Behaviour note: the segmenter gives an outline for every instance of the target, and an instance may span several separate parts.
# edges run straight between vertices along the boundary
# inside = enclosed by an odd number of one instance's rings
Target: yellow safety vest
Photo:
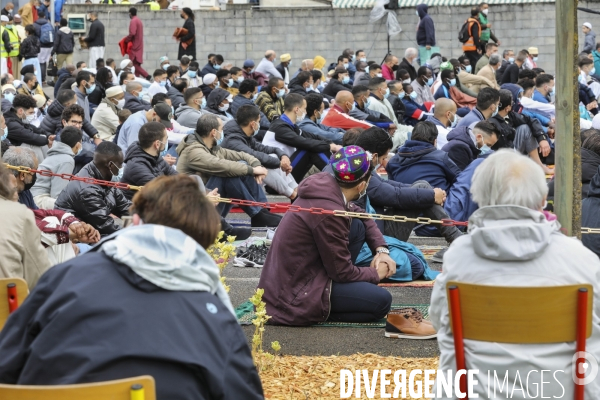
[[[7,31],[9,36],[10,42],[13,48],[10,53],[7,52],[3,42],[0,44],[1,50],[1,57],[15,57],[19,55],[20,43],[18,34],[15,29],[8,29],[2,25],[0,28],[0,38],[1,38],[5,30]]]
[[[150,6],[150,10],[153,11],[159,10],[161,9],[160,5],[156,2],[154,1],[152,1],[148,3]]]

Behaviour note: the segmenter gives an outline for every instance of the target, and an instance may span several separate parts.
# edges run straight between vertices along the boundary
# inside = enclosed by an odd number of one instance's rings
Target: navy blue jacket
[[[263,399],[261,383],[252,361],[246,338],[236,319],[221,301],[210,292],[165,290],[142,278],[124,264],[116,263],[103,253],[92,251],[47,270],[22,305],[10,316],[0,335],[0,382],[7,384],[34,385],[58,385],[105,381],[149,374],[155,379],[157,399],[237,399],[252,400]]]
[[[441,149],[446,152],[447,152],[450,158],[462,172],[472,161],[476,159],[480,152],[475,145],[468,131],[468,127],[457,127],[448,133],[447,137],[448,143]]]
[[[427,13],[429,7],[425,4],[419,4],[417,7],[417,11],[419,15],[420,19],[417,31],[416,38],[417,44],[420,46],[435,46],[436,42],[435,37],[435,30],[434,23],[431,17]],[[427,60],[421,60],[422,64]]]
[[[454,163],[449,157],[447,153],[441,150],[437,150],[434,145],[426,142],[408,140],[399,148],[397,152],[388,163],[386,169],[391,180],[407,184],[411,184],[419,180],[425,180],[434,188],[440,188],[447,191],[451,187],[460,171]]]
[[[587,195],[588,197],[583,200],[582,211],[582,226],[593,228],[600,228],[600,215],[598,212],[600,205],[600,166],[597,172],[592,179],[589,188]],[[600,257],[600,235],[594,234],[586,234],[582,236],[582,243],[593,252]]]

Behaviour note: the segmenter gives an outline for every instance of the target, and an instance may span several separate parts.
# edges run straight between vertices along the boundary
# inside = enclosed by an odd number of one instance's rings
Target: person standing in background
[[[5,6],[1,11],[1,15],[8,16],[12,16],[12,13],[14,8],[14,4],[11,2],[10,2],[5,5]]]
[[[592,29],[592,24],[586,21],[583,25],[582,30],[585,36],[584,46],[582,51],[588,54],[590,54],[595,50],[596,46],[596,35]]]
[[[492,24],[488,23],[488,19],[489,5],[486,3],[482,3],[480,6],[479,20],[481,25],[480,46],[482,53],[485,53],[486,49],[486,45],[490,39],[494,42],[500,47],[500,42],[495,36],[491,30]]]
[[[12,21],[11,22],[12,17],[8,17],[2,14],[2,21],[0,30],[1,40],[2,73],[8,72],[7,63],[7,59],[11,58],[13,76],[20,73],[21,63],[19,59],[20,47],[20,39],[19,34]]]
[[[180,17],[185,20],[183,27],[185,29],[188,31],[187,35],[180,38],[178,57],[179,61],[185,54],[189,58],[196,59],[196,46],[195,31],[194,14],[192,10],[188,7],[184,7],[181,12]],[[185,43],[189,41],[190,39],[191,43],[187,44],[185,48],[183,47]]]
[[[143,39],[143,23],[137,16],[137,10],[134,6],[129,9],[129,14],[131,21],[129,27],[129,34],[126,38],[126,42],[132,42],[132,47],[128,55],[135,68],[135,75],[150,80],[149,74],[143,69],[141,65],[143,62],[143,46],[144,48]]]
[[[66,63],[66,65],[72,64],[73,62],[74,37],[73,33],[67,25],[67,20],[63,18],[60,21],[60,29],[56,33],[56,37],[54,41],[54,45],[52,51],[52,55],[57,54],[57,68],[60,69],[63,67],[63,63]]]
[[[416,12],[420,19],[417,29],[416,40],[419,47],[419,54],[421,65],[428,61],[433,53],[439,52],[439,48],[433,49],[436,44],[434,22],[427,12],[429,7],[425,4],[418,4]]]
[[[88,45],[89,51],[89,61],[88,65],[92,67],[96,65],[96,60],[100,58],[104,58],[105,44],[105,28],[102,22],[98,20],[98,15],[96,11],[90,11],[87,20],[91,22],[90,29],[88,35],[84,40]]]
[[[29,2],[25,4],[22,8],[18,10],[18,14],[21,15],[23,27],[34,23],[38,19],[37,10],[34,5],[34,0],[29,0]]]

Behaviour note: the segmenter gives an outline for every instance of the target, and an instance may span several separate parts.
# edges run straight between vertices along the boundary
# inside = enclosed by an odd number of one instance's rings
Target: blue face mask
[[[160,83],[159,81],[159,85],[162,87],[165,87],[166,85],[166,81],[162,81]]]
[[[92,85],[88,88],[86,88],[86,92],[88,95],[92,93],[95,90],[96,86],[94,83],[93,85]]]
[[[278,99],[279,98],[282,98],[285,94],[285,89],[280,89],[277,94]]]
[[[508,61],[511,65],[512,64],[514,63],[515,59],[514,57],[510,57]]]
[[[428,79],[427,84],[430,88],[432,86],[434,82],[433,77],[432,77]]]
[[[138,92],[137,98],[140,100],[144,99],[143,98],[141,91],[139,94]]]
[[[418,95],[414,90],[412,93],[411,91],[410,98],[414,100],[415,99],[419,96]]]
[[[590,75],[594,75],[596,72],[595,67],[593,67],[589,74]]]
[[[390,94],[390,89],[388,88],[387,87],[386,92],[384,95],[384,98],[388,98]]]
[[[252,101],[255,102],[257,100],[258,94],[259,93],[255,93],[252,98]]]
[[[219,70],[221,69],[221,65],[217,64],[215,64],[214,67],[215,70]]]
[[[232,78],[231,77],[228,81],[228,87],[232,88],[231,87],[233,86],[234,82]]]
[[[343,66],[345,69],[348,69],[349,64],[348,63],[344,63]]]
[[[216,140],[216,144],[217,146],[221,146],[221,144],[223,141],[224,137],[224,133],[222,132],[221,131],[221,135],[220,139],[218,139]]]
[[[15,96],[16,95],[11,92],[6,92],[8,93],[4,93],[4,98],[8,100],[12,104],[13,101]]]
[[[466,67],[465,65],[465,70],[467,73],[471,73],[472,69],[471,65],[467,65]]]
[[[244,77],[243,76],[239,76],[237,79],[237,80],[238,83],[242,83],[244,81]]]
[[[188,70],[187,75],[191,78],[195,78],[197,74],[196,71],[194,71]]]
[[[320,115],[317,119],[316,117],[316,122],[317,124],[321,124],[321,123],[323,120],[323,115]]]
[[[164,64],[163,67],[164,70],[167,70],[170,66],[170,64]]]
[[[350,80],[349,76],[347,76],[343,78],[342,81],[343,84],[347,84],[351,81]]]
[[[536,56],[537,57],[533,57],[533,61],[536,62],[538,61],[538,57]]]
[[[309,85],[306,89],[305,89],[307,93],[313,91],[313,87]]]
[[[169,146],[168,141],[167,143],[164,150],[159,153],[160,157],[164,157],[167,153]]]
[[[488,145],[484,144],[480,150],[481,154],[486,154],[492,151],[492,150]]]
[[[123,166],[118,170],[118,174],[116,175],[113,174],[111,178],[111,181],[114,182],[120,182],[123,176],[124,171],[124,167]],[[110,171],[112,175],[112,168]],[[113,164],[115,167],[117,166],[113,163]]]
[[[405,97],[406,93],[407,92],[402,91],[404,92],[402,92],[397,96],[401,99],[403,99]]]
[[[451,86],[455,86],[456,84],[456,79],[452,79],[451,81],[450,79],[449,85]]]
[[[216,86],[215,87],[215,88],[219,88],[220,86],[220,82],[217,82]]]
[[[7,139],[8,133],[8,129],[6,125],[3,131],[3,134],[0,141],[3,141]]]
[[[77,152],[76,154],[77,156],[81,154],[83,150],[83,146],[81,146]]]
[[[259,133],[260,129],[260,122],[257,126],[257,127],[254,131],[253,135],[257,135]]]
[[[497,105],[495,112],[492,114],[492,118],[493,117],[497,115],[499,110],[499,106]]]
[[[205,97],[202,98],[201,108],[204,109],[206,107],[207,103],[207,101]]]
[[[364,107],[369,108],[369,107],[371,104],[371,98],[369,97],[364,103]]]

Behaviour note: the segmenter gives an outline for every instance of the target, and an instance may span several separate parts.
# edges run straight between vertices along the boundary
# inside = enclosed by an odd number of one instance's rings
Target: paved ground
[[[384,337],[384,328],[298,328],[274,326],[267,326],[264,337],[265,346],[276,339],[282,345],[282,354],[297,355],[348,355],[358,353],[374,353],[386,356],[393,355],[407,357],[433,357],[438,355],[437,340],[421,340],[389,339]],[[259,281],[261,269],[253,268],[237,268],[230,265],[225,269],[224,274],[230,287],[230,295],[235,308],[251,297]],[[429,304],[431,293],[431,288],[387,288],[392,294],[394,304]],[[409,240],[412,244],[439,246],[445,245],[445,240],[436,238],[420,238],[414,237]],[[255,326],[244,326],[243,329],[250,343]],[[247,219],[246,214],[229,214],[230,219]],[[269,201],[284,202],[285,198],[269,196]],[[440,270],[441,264],[429,263],[434,270]],[[255,236],[265,236],[259,233]]]

